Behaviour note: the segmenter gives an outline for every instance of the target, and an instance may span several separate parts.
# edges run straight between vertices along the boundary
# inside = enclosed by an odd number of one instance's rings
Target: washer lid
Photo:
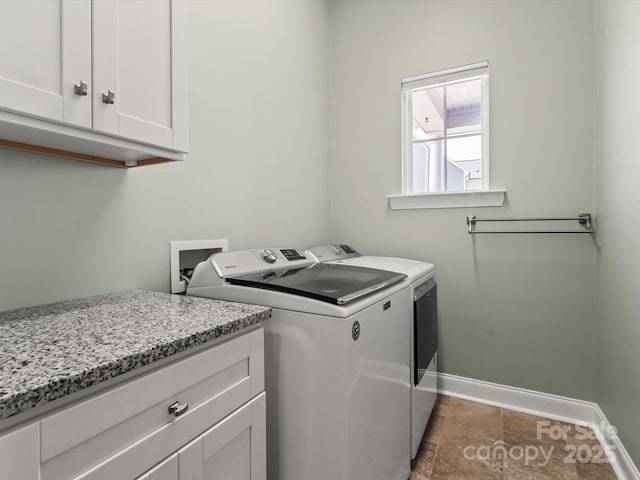
[[[371,268],[350,265],[319,263],[303,267],[287,269],[280,269],[229,277],[225,280],[231,284],[272,290],[311,298],[339,305],[344,305],[390,286],[408,277],[404,274]]]

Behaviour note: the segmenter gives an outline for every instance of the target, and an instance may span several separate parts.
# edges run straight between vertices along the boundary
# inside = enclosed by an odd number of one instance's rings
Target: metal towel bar
[[[558,234],[589,233],[590,234],[594,232],[591,213],[581,213],[576,217],[545,217],[523,218],[490,218],[480,219],[475,216],[467,216],[466,220],[469,234],[523,234],[527,233]],[[518,222],[556,221],[576,221],[584,228],[581,230],[489,230],[481,231],[475,230],[476,222]]]

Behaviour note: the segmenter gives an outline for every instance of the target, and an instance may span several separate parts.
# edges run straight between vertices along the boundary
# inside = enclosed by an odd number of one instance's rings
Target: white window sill
[[[402,195],[388,195],[390,208],[394,210],[413,209],[448,208],[483,207],[495,207],[503,205],[506,192],[505,190],[489,190],[479,191],[449,192],[408,194]]]

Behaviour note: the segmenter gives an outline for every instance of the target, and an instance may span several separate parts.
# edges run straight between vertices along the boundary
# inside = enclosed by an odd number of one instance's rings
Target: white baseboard
[[[604,432],[611,431],[612,427],[598,404],[540,392],[441,373],[438,377],[438,389],[440,394],[462,398],[516,411],[572,423],[587,424],[592,427],[600,439],[604,437]],[[640,473],[619,438],[615,435],[611,449],[615,455],[617,460],[611,464],[620,480],[640,480]]]
[[[612,449],[614,450],[617,459],[616,463],[611,463],[619,479],[640,480],[640,472],[624,447],[619,437],[616,434],[613,440],[614,445]],[[598,405],[596,405],[598,420],[597,426],[599,426],[598,431],[599,436],[603,434],[603,431],[612,430],[612,426]]]

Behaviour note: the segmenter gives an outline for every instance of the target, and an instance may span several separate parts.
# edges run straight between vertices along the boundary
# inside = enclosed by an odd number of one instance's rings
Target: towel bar
[[[467,216],[466,222],[468,227],[468,234],[494,234],[498,233],[503,234],[533,234],[537,233],[546,234],[562,234],[585,233],[594,233],[592,221],[591,213],[581,213],[576,217],[543,217],[521,218],[490,218],[480,219],[475,216]],[[536,222],[538,221],[576,221],[584,228],[581,230],[489,230],[481,231],[475,230],[476,223],[481,222]]]

